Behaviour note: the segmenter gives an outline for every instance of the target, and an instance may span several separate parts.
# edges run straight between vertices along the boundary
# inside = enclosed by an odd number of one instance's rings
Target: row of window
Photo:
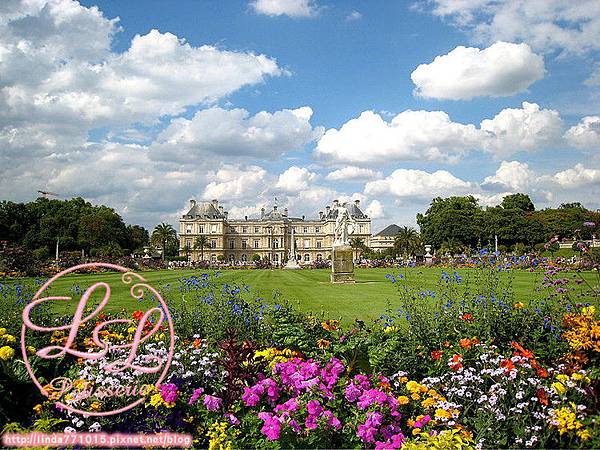
[[[302,255],[297,255],[296,257],[297,259],[307,263],[311,261],[310,253]],[[240,262],[248,262],[248,255],[242,254],[240,258]],[[280,256],[277,254],[273,254],[273,262],[278,263],[280,260]],[[236,262],[235,255],[229,255],[228,260],[232,263]],[[321,254],[316,254],[316,261],[323,261],[323,255]],[[216,261],[217,259],[217,255],[211,255],[211,260]]]
[[[240,227],[230,226],[230,232],[234,233],[240,229],[242,234],[246,234],[253,231],[256,235],[262,232],[270,233],[272,229],[265,227],[263,231],[259,226],[252,227],[244,226]],[[204,234],[205,232],[216,233],[218,232],[218,224],[210,224],[208,227],[203,224],[199,224],[197,229],[199,234]],[[306,227],[293,227],[295,233],[301,232],[304,233],[309,233],[312,228],[304,226]],[[186,233],[189,234],[193,233],[193,224],[186,224]],[[285,229],[278,227],[273,227],[273,234],[282,233]],[[321,233],[321,227],[317,226],[313,228],[315,233]]]

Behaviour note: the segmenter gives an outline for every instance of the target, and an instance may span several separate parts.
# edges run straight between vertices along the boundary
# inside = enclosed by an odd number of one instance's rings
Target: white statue
[[[353,220],[346,206],[346,203],[344,203],[336,208],[338,214],[336,219],[334,231],[334,244],[332,245],[338,246],[345,245],[349,245],[349,234],[352,234],[354,230]]]

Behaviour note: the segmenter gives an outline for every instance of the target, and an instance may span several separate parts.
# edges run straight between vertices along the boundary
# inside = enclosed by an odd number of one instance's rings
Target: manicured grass
[[[228,284],[241,286],[248,285],[252,295],[274,303],[288,301],[302,310],[318,314],[322,313],[328,318],[342,318],[348,320],[377,318],[389,307],[397,310],[398,284],[406,284],[421,289],[439,290],[440,276],[444,268],[381,269],[356,269],[357,284],[333,285],[329,283],[330,270],[300,270],[296,271],[274,270],[236,270],[220,272],[219,279]],[[127,287],[120,282],[120,274],[107,273],[103,274],[72,275],[59,279],[50,291],[51,295],[69,295],[78,300],[81,295],[74,292],[76,285],[83,290],[98,281],[107,281],[111,286],[110,310],[124,309],[135,310],[137,305],[129,296]],[[511,272],[498,274],[503,282],[510,281],[516,300],[527,302],[547,294],[547,290],[541,290],[542,271],[532,272],[516,270]],[[194,275],[199,277],[202,272],[197,270],[163,270],[139,273],[155,288],[160,288],[170,284],[169,293],[165,295],[169,305],[178,302],[181,298],[178,288],[180,279]],[[463,277],[463,283],[475,283],[476,270],[464,268],[456,271]],[[386,278],[386,274],[398,274],[403,273],[406,278],[395,284]],[[590,284],[598,284],[595,273],[582,274]],[[65,312],[65,305],[72,305],[66,309],[72,312],[73,301],[55,307],[56,312]],[[570,283],[569,288],[580,290],[584,287],[575,287],[575,283]],[[573,273],[566,273],[565,277],[572,278],[578,276]]]

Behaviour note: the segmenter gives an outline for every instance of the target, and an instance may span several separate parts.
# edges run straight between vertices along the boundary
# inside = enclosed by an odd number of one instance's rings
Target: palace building
[[[181,256],[188,256],[191,261],[207,260],[212,261],[222,260],[232,263],[249,263],[258,256],[262,259],[266,259],[277,265],[284,263],[288,259],[292,245],[292,234],[295,242],[296,258],[299,263],[305,265],[330,258],[334,239],[334,228],[339,202],[335,199],[332,206],[326,206],[324,210],[318,213],[318,218],[312,219],[289,216],[287,207],[280,211],[275,203],[269,212],[263,208],[259,217],[231,218],[216,199],[209,202],[198,202],[190,200],[189,211],[180,218],[179,241]],[[360,200],[355,201],[346,205],[354,224],[354,231],[350,238],[360,238],[368,246],[371,234],[371,220],[360,208]],[[204,236],[205,244],[200,248],[198,241],[199,236]]]

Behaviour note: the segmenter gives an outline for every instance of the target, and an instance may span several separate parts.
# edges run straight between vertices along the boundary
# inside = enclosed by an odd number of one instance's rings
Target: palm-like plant
[[[355,237],[350,239],[349,243],[352,249],[356,252],[356,257],[360,256],[360,253],[365,250],[366,246],[363,240],[364,239],[362,239],[358,237]]]
[[[418,233],[414,228],[405,226],[400,228],[399,232],[395,238],[394,247],[397,253],[401,254],[403,256],[408,256],[412,254],[416,253],[421,245],[421,241],[420,237]]]
[[[200,250],[201,255],[201,259],[203,262],[204,258],[204,248],[208,247],[209,243],[208,239],[204,235],[200,235],[202,236],[197,237],[194,243],[194,250]]]
[[[177,235],[176,231],[171,224],[165,223],[163,222],[155,227],[152,233],[152,241],[155,243],[160,243],[162,246],[162,258],[164,261],[167,243],[168,242],[177,239]]]

